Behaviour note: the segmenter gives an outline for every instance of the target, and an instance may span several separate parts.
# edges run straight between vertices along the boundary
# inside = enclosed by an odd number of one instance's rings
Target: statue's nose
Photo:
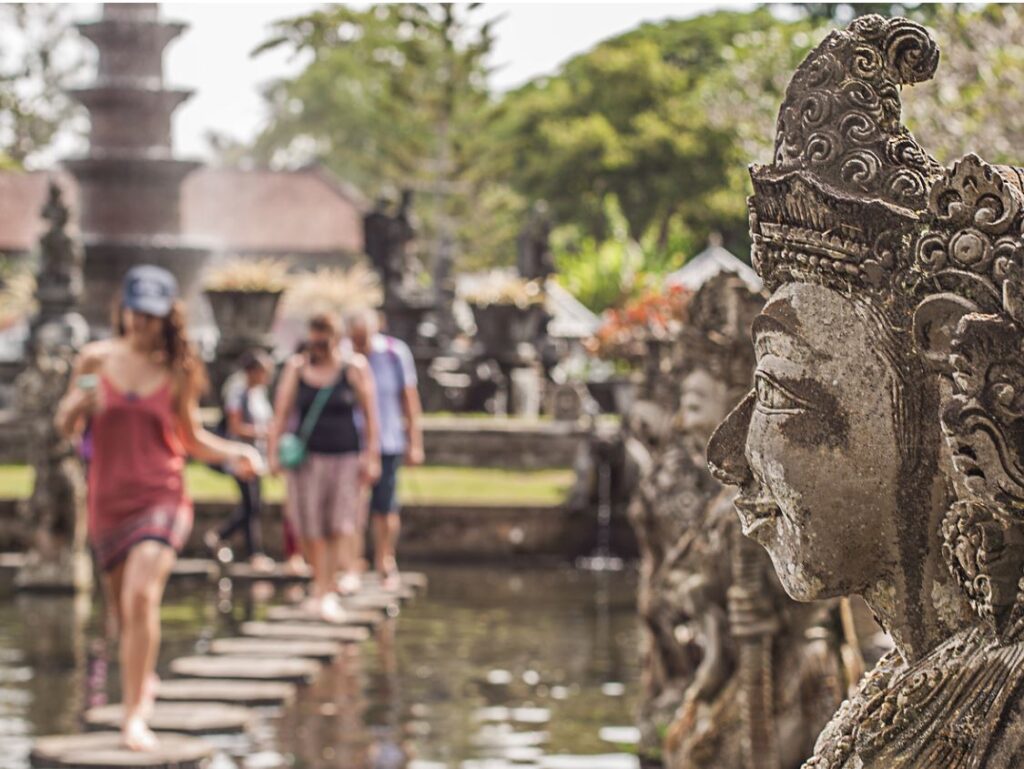
[[[750,421],[756,401],[756,394],[752,389],[714,431],[708,444],[707,453],[709,467],[713,475],[724,484],[743,487],[752,482],[753,477],[745,456],[745,447]]]

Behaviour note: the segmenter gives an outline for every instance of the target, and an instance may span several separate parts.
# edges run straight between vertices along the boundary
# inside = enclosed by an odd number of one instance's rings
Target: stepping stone
[[[295,685],[287,682],[267,681],[250,681],[218,679],[183,678],[179,679],[161,681],[158,691],[158,700],[173,702],[205,702],[224,703],[251,706],[275,706],[287,704],[294,700],[296,693]]]
[[[170,575],[170,579],[200,579],[211,581],[219,577],[220,571],[219,566],[215,561],[207,559],[193,559],[183,558],[177,560]]]
[[[179,677],[196,678],[212,678],[263,681],[281,681],[293,683],[309,683],[322,667],[316,660],[284,658],[227,656],[221,655],[184,657],[174,660],[170,664],[170,671]]]
[[[209,653],[216,655],[233,655],[253,657],[308,658],[328,662],[339,656],[343,650],[342,645],[336,641],[326,640],[300,640],[242,637],[238,638],[224,638],[212,640]]]
[[[311,574],[308,570],[295,574],[283,564],[277,563],[272,570],[255,569],[247,563],[236,563],[228,566],[225,573],[232,581],[245,582],[255,582],[264,581],[278,584],[299,583],[305,583],[311,581]]]
[[[329,640],[344,643],[358,643],[370,639],[370,633],[365,627],[306,623],[245,622],[241,626],[242,635],[249,637],[262,638],[311,640]]]
[[[156,732],[172,732],[196,735],[241,733],[246,730],[251,722],[252,716],[250,711],[242,707],[219,703],[183,702],[158,702],[147,724]],[[119,703],[90,709],[84,715],[85,727],[90,730],[120,730],[123,710]]]
[[[15,572],[21,569],[25,564],[27,560],[27,554],[20,552],[5,552],[0,554],[0,572]]]
[[[203,739],[177,734],[164,734],[159,737],[160,746],[157,751],[143,753],[125,750],[120,744],[120,735],[116,732],[98,732],[78,735],[44,737],[37,740],[30,754],[30,764],[39,769],[201,769],[207,765],[215,749]]]
[[[378,611],[363,609],[345,609],[342,618],[336,622],[330,622],[324,619],[318,614],[307,610],[300,606],[290,605],[270,607],[267,612],[267,620],[274,622],[309,622],[331,626],[354,626],[373,627],[383,621],[385,615]]]
[[[400,585],[404,588],[410,588],[416,590],[422,590],[426,589],[428,582],[426,575],[422,573],[412,572],[400,572]],[[368,586],[379,587],[382,581],[377,572],[368,572],[362,576],[363,583]]]
[[[347,610],[367,610],[385,613],[389,616],[396,616],[398,612],[403,599],[398,594],[387,594],[375,592],[364,592],[341,597],[340,601],[343,608]]]

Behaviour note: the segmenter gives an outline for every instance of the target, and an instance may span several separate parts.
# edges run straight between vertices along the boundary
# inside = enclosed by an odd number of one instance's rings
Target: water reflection
[[[593,757],[619,750],[601,737],[629,733],[611,728],[632,724],[634,682],[638,679],[633,573],[583,573],[561,568],[518,570],[428,567],[429,591],[406,605],[400,617],[379,627],[374,642],[350,647],[286,708],[264,709],[250,735],[216,739],[222,750],[214,769],[273,769],[277,767],[377,769],[470,769],[511,767],[636,766],[627,756]],[[4,595],[0,603],[0,751],[15,769],[27,766],[27,755],[33,735],[74,731],[85,704],[117,699],[116,665],[104,639],[101,609],[73,605],[68,599]],[[173,658],[203,650],[210,637],[235,634],[241,621],[262,617],[268,603],[283,600],[281,595],[193,584],[172,584],[163,610],[164,630],[161,669]],[[587,755],[587,764],[557,754]]]

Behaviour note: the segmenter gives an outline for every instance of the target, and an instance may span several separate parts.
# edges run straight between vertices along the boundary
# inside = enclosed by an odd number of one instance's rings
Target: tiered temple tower
[[[96,334],[109,329],[109,305],[126,270],[138,263],[152,263],[167,267],[178,277],[184,297],[191,298],[196,294],[199,270],[209,250],[198,243],[187,243],[181,236],[180,186],[185,176],[201,164],[172,157],[171,115],[191,95],[191,91],[164,87],[162,60],[164,48],[186,28],[184,24],[160,21],[158,4],[104,4],[101,20],[77,25],[81,34],[95,45],[99,53],[97,78],[92,85],[71,92],[87,109],[91,117],[90,146],[87,156],[64,161],[78,182],[80,193],[80,225],[85,245],[83,313]]]

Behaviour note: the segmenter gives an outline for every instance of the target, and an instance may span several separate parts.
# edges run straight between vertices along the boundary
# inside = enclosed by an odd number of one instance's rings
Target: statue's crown
[[[924,151],[901,122],[900,86],[931,79],[939,60],[939,49],[922,25],[903,19],[870,15],[855,20],[847,29],[833,32],[805,59],[790,81],[779,115],[773,163],[751,166],[754,193],[750,201],[753,264],[770,289],[791,280],[876,289],[910,298],[924,291],[950,290],[994,309],[1000,304],[1010,262],[1022,264],[1022,177],[1019,169],[991,165],[970,154],[946,170]]]

